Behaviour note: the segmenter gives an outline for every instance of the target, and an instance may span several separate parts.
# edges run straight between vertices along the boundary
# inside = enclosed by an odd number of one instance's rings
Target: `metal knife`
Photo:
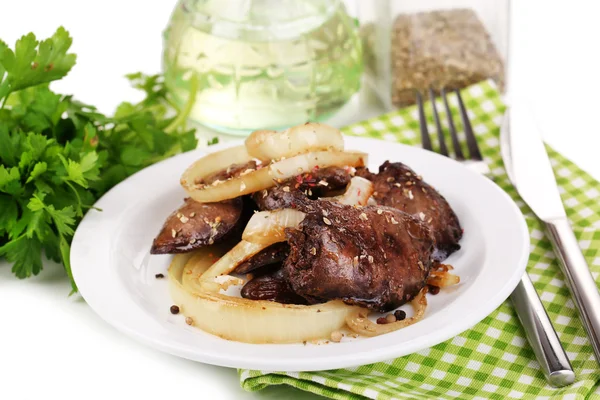
[[[532,348],[547,380],[552,386],[561,387],[571,384],[575,379],[575,374],[564,349],[529,276],[526,272],[510,297],[523,327],[528,341]],[[512,164],[509,141],[510,137],[509,112],[507,111],[504,117],[500,132],[500,141],[502,157],[509,178],[514,184],[514,175],[512,171]]]
[[[510,153],[509,159],[511,180],[522,198],[545,225],[561,268],[573,297],[597,360],[600,361],[600,294],[568,221],[560,196],[553,171],[539,131],[531,112],[521,98],[514,98],[506,118],[505,133]]]

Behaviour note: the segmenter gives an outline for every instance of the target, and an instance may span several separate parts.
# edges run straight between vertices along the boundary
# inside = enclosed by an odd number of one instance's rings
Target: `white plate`
[[[454,266],[462,281],[459,285],[429,298],[429,305],[423,320],[407,328],[377,337],[319,345],[256,345],[227,341],[186,325],[181,315],[171,315],[166,279],[155,279],[155,273],[165,273],[172,256],[149,256],[150,244],[168,215],[181,204],[185,194],[179,183],[179,178],[184,169],[204,153],[199,151],[183,154],[147,168],[116,186],[97,202],[96,206],[104,211],[89,211],[77,229],[72,245],[71,262],[74,276],[81,294],[91,307],[109,324],[153,347],[172,354],[205,363],[229,367],[282,371],[320,370],[355,366],[390,359],[412,353],[446,340],[475,325],[500,305],[516,286],[525,269],[529,251],[529,235],[523,216],[512,200],[490,180],[467,169],[455,161],[418,148],[361,138],[346,138],[347,149],[357,149],[369,153],[369,166],[373,170],[386,160],[405,162],[443,194],[456,212],[464,229],[464,236],[460,243],[462,248],[446,261]],[[226,146],[215,146],[212,151]]]

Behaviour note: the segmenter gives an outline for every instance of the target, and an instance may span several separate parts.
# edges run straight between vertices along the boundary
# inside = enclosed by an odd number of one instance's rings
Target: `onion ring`
[[[308,123],[301,125],[292,127],[282,131],[259,130],[254,132],[246,139],[245,143],[248,153],[259,160],[264,161],[277,160],[309,152],[329,150],[342,151],[344,148],[344,141],[341,132],[337,129],[325,124],[317,123]]]
[[[232,162],[232,156],[237,156],[243,160],[236,159],[235,162],[244,162],[244,151],[239,146],[216,153],[210,154],[198,160],[183,173],[181,180],[181,185],[194,200],[205,203],[222,201],[263,190],[274,186],[276,181],[289,179],[304,172],[312,171],[315,167],[324,168],[335,166],[349,166],[353,167],[364,166],[367,161],[367,154],[359,152],[321,151],[302,154],[273,163],[268,166],[225,181],[218,181],[208,185],[198,185],[203,179],[219,171],[227,168]],[[246,161],[252,158],[246,154]]]
[[[285,233],[285,228],[297,228],[300,223],[304,220],[305,213],[294,209],[281,209],[279,210],[258,212],[253,215],[246,226],[242,236],[243,240],[254,243],[271,244],[286,240]]]
[[[203,275],[213,260],[209,256],[210,248],[203,248],[194,253],[176,254],[169,268],[169,287],[173,301],[178,305],[185,316],[190,318],[190,323],[210,333],[229,340],[251,343],[290,343],[329,338],[332,332],[340,329],[345,325],[347,316],[357,308],[345,304],[339,300],[311,306],[281,304],[269,301],[244,299],[207,291],[203,285],[194,283],[194,276],[199,274]]]
[[[351,180],[344,194],[334,197],[324,198],[320,198],[320,200],[327,201],[336,201],[342,204],[349,205],[354,205],[365,206],[372,197],[374,189],[372,182],[364,178],[355,176]]]

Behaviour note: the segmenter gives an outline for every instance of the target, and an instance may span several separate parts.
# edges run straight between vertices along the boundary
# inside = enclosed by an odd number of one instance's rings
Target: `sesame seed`
[[[388,182],[393,182],[396,180],[392,177],[389,177],[385,180]]]
[[[327,225],[331,225],[331,221],[328,218],[324,217],[323,218],[323,222]]]
[[[246,188],[246,184],[242,181],[240,184],[240,192],[245,190]]]
[[[353,267],[354,267],[358,266],[359,260],[358,256],[355,256],[353,259]]]
[[[214,244],[214,240],[211,236],[211,238],[209,238],[208,243],[210,245]]]
[[[418,261],[418,265],[421,270],[425,270],[425,268],[422,262],[423,261]]]
[[[368,259],[369,263],[373,263],[374,261],[374,259],[372,255],[368,255]]]
[[[400,223],[396,220],[395,219],[393,216],[391,219],[391,223],[395,225],[399,224]]]
[[[217,223],[220,223],[222,220],[223,219],[219,216],[218,215],[215,219],[216,224]]]
[[[172,238],[175,238],[177,235],[177,231],[174,229],[172,229],[171,232]]]
[[[194,238],[190,239],[189,243],[190,245],[195,243],[197,241],[195,240],[197,239]]]
[[[394,186],[397,187],[401,187],[401,184],[399,183],[395,183]]]
[[[193,319],[190,317],[186,317],[185,320],[186,324],[191,326],[193,323]]]
[[[312,196],[313,193],[312,192],[310,188],[308,190],[308,195],[311,196]]]
[[[423,193],[427,193],[426,189],[423,187],[421,189]]]
[[[193,213],[190,213],[189,217],[191,218],[195,217],[196,213],[195,212],[191,212]]]
[[[367,214],[365,213],[361,213],[359,216],[360,219],[364,221],[367,221],[368,219]]]
[[[423,221],[425,221],[425,217],[426,217],[424,213],[423,212],[419,212],[419,214],[418,214],[420,219]]]
[[[408,181],[407,180],[406,185],[409,186],[413,185],[413,182],[412,181]]]
[[[382,215],[383,214],[383,210],[379,209],[377,209],[377,213],[378,215]]]
[[[282,190],[285,192],[290,192],[290,190],[289,186],[284,186]]]
[[[322,186],[327,186],[329,185],[328,182],[324,181],[326,180],[320,180],[318,184]]]
[[[179,218],[180,220],[183,224],[184,224],[188,222],[189,220],[189,218],[183,215]]]
[[[406,172],[405,175],[410,177],[412,174],[410,172]]]
[[[268,191],[266,190],[267,189],[263,190],[262,195],[263,193],[263,198],[264,198],[268,195]]]
[[[322,214],[325,216],[328,216],[329,214],[330,213],[326,210],[322,210]]]
[[[316,249],[314,246],[310,251],[310,252],[312,255],[316,255]]]
[[[410,200],[414,199],[414,197],[411,189],[410,191],[409,189],[408,194],[409,199],[412,199]]]

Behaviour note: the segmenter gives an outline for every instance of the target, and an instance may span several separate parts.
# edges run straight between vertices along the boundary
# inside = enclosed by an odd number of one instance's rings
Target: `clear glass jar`
[[[506,71],[509,35],[509,16],[510,0],[371,0],[358,2],[365,61],[365,78],[367,85],[373,89],[388,109],[414,104],[416,90],[426,92],[431,86],[437,93],[441,88],[459,89],[486,79],[493,79],[503,93],[506,87]]]
[[[185,104],[192,89],[196,94],[196,100],[190,115],[193,120],[222,132],[242,135],[260,129],[279,129],[309,121],[318,121],[326,119],[348,101],[359,88],[362,69],[361,45],[356,22],[347,15],[343,2],[336,0],[179,0],[164,35],[163,67],[167,86],[179,105]]]

